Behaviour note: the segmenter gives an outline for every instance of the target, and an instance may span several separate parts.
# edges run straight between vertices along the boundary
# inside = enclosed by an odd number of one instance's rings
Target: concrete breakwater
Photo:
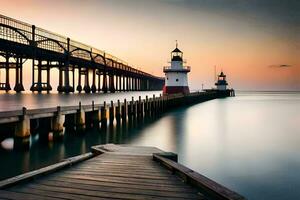
[[[0,133],[5,133],[9,132],[14,135],[14,147],[26,148],[29,147],[30,141],[30,135],[38,133],[41,140],[48,140],[50,134],[52,139],[53,140],[62,139],[65,130],[70,130],[75,133],[82,133],[87,129],[91,128],[104,129],[108,126],[113,126],[114,124],[118,126],[126,126],[128,121],[137,120],[145,118],[152,118],[154,119],[160,115],[170,110],[181,106],[185,106],[217,98],[230,96],[230,93],[220,93],[216,91],[208,91],[206,92],[197,92],[186,95],[179,94],[166,96],[158,96],[153,95],[150,99],[147,95],[145,99],[140,98],[136,99],[124,99],[121,103],[120,99],[116,102],[105,102],[102,104],[96,104],[93,102],[89,105],[83,105],[71,106],[57,107],[44,109],[28,109],[24,108],[20,110],[4,112],[0,112]]]

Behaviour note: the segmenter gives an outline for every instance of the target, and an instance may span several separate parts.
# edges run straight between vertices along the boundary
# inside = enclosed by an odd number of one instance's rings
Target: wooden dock
[[[109,144],[92,147],[92,153],[86,154],[69,159],[57,164],[31,172],[9,179],[0,182],[0,199],[20,199],[24,200],[39,199],[124,199],[224,199],[241,200],[245,198],[236,193],[205,177],[177,163],[177,155],[172,153],[167,153],[153,147],[135,147],[123,145],[118,145]]]

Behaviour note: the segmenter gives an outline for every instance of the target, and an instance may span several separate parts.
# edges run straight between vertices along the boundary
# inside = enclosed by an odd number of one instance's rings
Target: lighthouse
[[[226,80],[226,76],[223,72],[222,70],[221,73],[218,75],[218,79],[216,83],[214,84],[217,86],[217,90],[225,91],[227,90],[227,86],[228,84]]]
[[[171,66],[164,67],[163,70],[165,74],[165,85],[163,89],[163,95],[180,93],[183,94],[188,94],[189,92],[188,79],[187,75],[190,71],[190,67],[188,66],[184,66],[183,63],[183,52],[178,48],[178,44],[176,41],[176,47],[171,53]]]

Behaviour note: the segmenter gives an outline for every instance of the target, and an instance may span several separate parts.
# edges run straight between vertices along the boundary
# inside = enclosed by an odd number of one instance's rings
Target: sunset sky
[[[33,0],[0,0],[1,8],[1,14],[27,22],[106,51],[128,62],[129,64],[156,75],[163,76],[162,67],[168,64],[170,53],[175,47],[175,40],[179,41],[179,47],[183,52],[188,65],[192,67],[192,71],[189,75],[189,81],[192,89],[200,89],[202,82],[206,88],[212,87],[214,82],[214,65],[219,70],[223,69],[227,75],[231,87],[241,90],[300,90],[300,1],[296,0],[164,0],[55,0],[48,1]],[[30,72],[25,72],[29,74],[25,82],[30,83]]]

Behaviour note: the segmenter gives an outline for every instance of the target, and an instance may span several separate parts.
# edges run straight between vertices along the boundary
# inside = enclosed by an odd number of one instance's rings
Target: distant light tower
[[[223,90],[221,91],[227,90],[227,86],[228,84],[226,80],[226,76],[223,72],[222,70],[219,76],[218,74],[218,79],[216,83],[214,84],[217,86],[217,90]]]

